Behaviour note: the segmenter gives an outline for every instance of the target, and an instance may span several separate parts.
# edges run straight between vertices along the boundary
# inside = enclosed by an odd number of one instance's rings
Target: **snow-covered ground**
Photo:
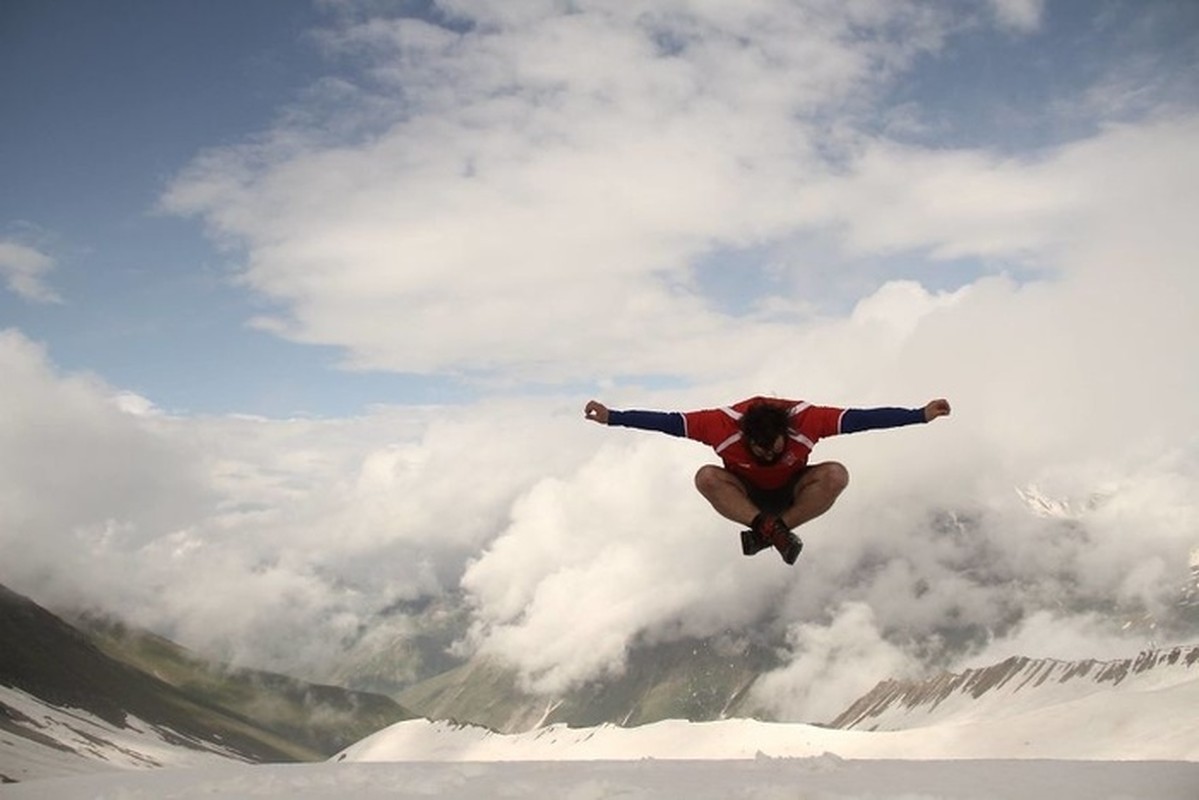
[[[1009,797],[1026,800],[1194,800],[1199,794],[1199,764],[1175,762],[956,761],[850,761],[830,755],[806,759],[766,759],[735,761],[642,761],[338,764],[212,768],[203,770],[164,770],[37,782],[0,789],[3,800],[94,800],[99,797],[126,800],[211,800],[215,798],[278,798],[282,800],[402,800],[406,798],[439,798],[443,800],[481,800],[485,798],[538,798],[576,800],[842,800],[990,800]]]

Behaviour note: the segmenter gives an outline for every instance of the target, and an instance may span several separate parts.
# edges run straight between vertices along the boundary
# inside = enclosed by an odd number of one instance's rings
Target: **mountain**
[[[419,720],[401,722],[352,746],[336,758],[351,761],[457,761],[641,758],[746,759],[760,756],[802,758],[829,752],[844,758],[961,758],[1199,760],[1199,645],[1144,652],[1134,658],[1102,662],[1014,658],[992,666],[917,682],[884,681],[848,708],[831,726],[735,719],[698,723],[669,720],[632,728],[609,725],[577,729],[560,724],[509,735],[477,726]]]
[[[327,687],[311,686],[277,676],[239,671],[225,673],[188,658],[184,650],[151,636],[125,637],[127,651],[139,651],[141,662],[155,674],[107,653],[83,632],[29,600],[0,585],[0,732],[0,780],[9,781],[114,766],[148,766],[202,763],[212,759],[248,762],[318,760],[367,732],[410,715],[391,700]],[[107,633],[109,650],[119,650],[114,629]],[[368,711],[357,725],[346,724],[361,709]]]
[[[884,680],[831,722],[832,728],[891,731],[933,724],[963,717],[1000,719],[1052,704],[1066,704],[1113,691],[1161,691],[1177,685],[1199,684],[1199,645],[1144,652],[1135,658],[1100,662],[1093,660],[1072,662],[1014,657],[992,666],[955,673],[948,672],[924,681]]]
[[[414,715],[389,698],[379,694],[348,690],[335,686],[309,683],[276,673],[215,664],[162,637],[102,618],[84,617],[76,623],[103,652],[162,680],[201,703],[232,710],[319,758],[324,758],[384,726]]]
[[[337,756],[337,761],[536,761],[640,758],[718,760],[815,757],[825,753],[852,759],[1042,759],[1198,761],[1199,750],[1199,645],[1143,653],[1136,658],[1109,662],[1012,659],[997,665],[900,689],[895,682],[886,682],[842,714],[840,727],[734,719],[697,723],[671,720],[630,728],[608,725],[581,729],[558,724],[517,734],[504,734],[476,726],[418,720],[401,722],[358,743]],[[1191,773],[1199,778],[1199,764],[1193,764]]]
[[[724,636],[702,639],[694,638],[634,647],[622,674],[577,687],[564,696],[548,698],[522,690],[516,672],[485,658],[479,658],[402,691],[397,697],[404,706],[425,717],[471,723],[504,732],[525,731],[558,722],[580,727],[611,723],[623,726],[636,726],[667,719],[702,721],[749,714],[748,690],[759,675],[780,665],[772,647],[743,637]]]
[[[377,625],[363,631],[359,640],[348,644],[331,670],[322,675],[322,679],[335,684],[394,697],[408,687],[461,666],[466,659],[452,654],[455,643],[463,638],[471,623],[470,605],[459,592],[434,597],[428,596],[398,602],[380,612]],[[380,635],[379,631],[390,631],[389,635]]]
[[[768,644],[727,637],[635,646],[623,674],[587,684],[559,696],[534,695],[522,688],[515,670],[481,657],[400,692],[398,701],[421,717],[479,726],[503,733],[524,732],[559,723],[581,728],[609,724],[630,728],[672,718],[697,722],[749,717],[770,721],[771,717],[749,695],[759,677],[781,666],[775,651]],[[1151,671],[1160,680],[1176,667],[1186,676],[1199,676],[1199,647],[1176,647],[1122,660],[1069,662],[1015,657],[988,668],[943,673],[923,681],[884,680],[827,724],[832,727],[891,729],[893,719],[900,728],[928,717],[937,720],[950,710],[968,704],[1002,713],[1028,694],[1029,686],[1052,685],[1061,699],[1098,692],[1131,676]]]
[[[408,798],[563,797],[715,800],[730,797],[924,798],[936,800],[1020,798],[1027,800],[1095,800],[1152,796],[1155,800],[1193,800],[1199,781],[1199,664],[1187,662],[1194,648],[1180,648],[1131,659],[1126,671],[1118,661],[1096,671],[1091,691],[1065,701],[1055,680],[1034,680],[1041,672],[996,665],[994,677],[1004,674],[974,701],[964,701],[954,712],[931,724],[917,714],[901,730],[877,731],[736,719],[698,723],[671,720],[635,727],[570,728],[560,724],[518,734],[502,734],[481,727],[423,720],[402,721],[357,743],[324,764],[127,772],[21,785],[4,790],[5,799],[89,800],[96,797],[170,797],[183,800],[217,797],[245,797],[330,800],[352,797]],[[1022,709],[978,714],[976,704],[1021,676],[1028,677],[1021,690]]]
[[[398,721],[351,745],[322,767],[241,769],[235,762],[296,759],[296,745],[215,701],[282,680],[286,686],[303,686],[286,678],[234,670],[230,689],[206,663],[165,639],[90,620],[94,639],[26,600],[0,587],[0,771],[9,780],[94,771],[103,767],[189,766],[195,769],[32,782],[2,793],[16,797],[179,796],[342,797],[385,784],[388,796],[476,796],[510,788],[518,795],[548,791],[550,777],[584,786],[598,768],[562,770],[531,764],[515,787],[517,761],[630,764],[619,786],[646,785],[650,772],[685,759],[695,766],[652,779],[660,790],[646,797],[676,796],[683,775],[707,775],[689,794],[698,797],[731,796],[755,780],[771,796],[828,782],[832,796],[1000,797],[1067,797],[1138,796],[1138,787],[1153,786],[1153,797],[1191,798],[1199,769],[1199,645],[1151,651],[1124,660],[1068,662],[1018,658],[921,682],[884,681],[838,717],[838,728],[731,718],[705,722],[670,719],[639,724],[635,721],[690,702],[702,712],[720,706],[735,718],[754,676],[774,666],[772,651],[763,644],[737,639],[642,646],[620,679],[595,685],[555,707],[536,706],[544,726],[511,735],[483,727],[418,719]],[[473,707],[488,699],[499,716],[522,706],[522,701],[503,698],[506,671],[479,663],[428,696]],[[554,714],[574,702],[574,712],[605,718],[617,713],[629,727],[609,724],[578,728],[552,722]],[[1059,793],[1084,773],[1062,765],[1064,758],[1087,763],[1086,791]],[[865,769],[878,774],[846,796],[846,782]],[[460,772],[417,762],[467,762]],[[893,770],[885,765],[910,764],[900,782]],[[499,774],[478,762],[508,762]],[[1137,766],[1099,763],[1136,760]],[[741,777],[720,783],[732,770]],[[372,761],[410,762],[371,766]]]

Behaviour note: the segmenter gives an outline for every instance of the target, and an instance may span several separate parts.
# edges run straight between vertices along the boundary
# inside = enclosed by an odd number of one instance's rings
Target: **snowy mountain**
[[[160,798],[260,797],[293,800],[359,800],[421,798],[562,797],[604,800],[633,797],[648,800],[808,797],[836,800],[852,798],[946,800],[1101,800],[1105,799],[1194,800],[1199,783],[1199,665],[1188,661],[1195,648],[1142,656],[1118,679],[1120,661],[1094,671],[1096,680],[1078,682],[1067,699],[1060,678],[1081,665],[1024,664],[971,672],[969,678],[1008,676],[993,683],[979,679],[996,700],[1020,683],[1021,707],[982,713],[965,700],[969,692],[950,692],[960,702],[937,721],[900,730],[875,731],[741,720],[695,723],[673,720],[633,728],[552,726],[519,734],[502,734],[476,726],[418,720],[399,722],[361,741],[322,765],[201,767],[118,773],[26,783],[0,790],[3,800],[90,800],[97,797]],[[920,705],[908,722],[922,721]],[[1091,693],[1076,691],[1090,683]]]
[[[554,725],[518,734],[503,734],[476,726],[419,720],[403,721],[359,742],[335,757],[343,761],[399,761],[583,760],[617,758],[633,753],[649,758],[738,759],[759,757],[812,757],[829,751],[843,758],[1042,758],[1108,760],[1199,760],[1199,646],[1143,654],[1134,659],[1102,663],[1012,659],[995,666],[913,684],[885,682],[841,715],[836,728],[740,719],[698,723],[672,720],[631,728],[608,725],[585,729]]]
[[[831,722],[832,727],[847,729],[893,731],[964,718],[998,720],[1052,705],[1147,692],[1164,692],[1199,681],[1199,645],[1142,653],[1135,658],[1103,662],[1091,660],[1072,662],[1014,657],[989,667],[944,674],[925,681],[883,681]]]
[[[264,673],[216,670],[186,659],[181,648],[149,636],[101,637],[110,652],[138,650],[142,669],[101,649],[92,638],[34,603],[0,585],[0,783],[109,768],[175,766],[233,760],[245,762],[317,760],[331,753],[328,743],[340,739],[339,748],[383,724],[410,716],[389,699],[312,685]]]
[[[638,646],[631,650],[623,673],[579,686],[560,697],[535,696],[522,690],[514,670],[481,657],[406,689],[397,696],[402,705],[430,718],[458,720],[505,732],[526,731],[558,722],[580,728],[608,723],[631,727],[668,719],[709,720],[754,714],[749,702],[749,688],[764,673],[779,666],[775,649],[746,637],[723,636],[706,638],[685,638],[677,641]]]
[[[297,756],[306,761],[325,757],[388,724],[413,715],[386,696],[323,684],[315,684],[275,673],[214,663],[160,636],[103,619],[86,618],[76,622],[94,644],[106,654],[166,682],[206,704],[231,709],[298,746]]]
[[[79,632],[12,593],[1,593],[0,635],[5,645],[0,658],[0,727],[0,774],[24,782],[0,789],[0,798],[176,797],[363,798],[538,796],[676,798],[781,797],[803,792],[826,798],[1075,798],[1134,797],[1193,800],[1199,779],[1199,645],[1151,652],[1127,660],[1070,662],[1019,658],[922,682],[885,681],[841,714],[835,727],[736,719],[702,722],[667,720],[627,728],[611,724],[574,728],[555,723],[521,733],[505,734],[482,727],[421,719],[396,722],[346,748],[325,764],[279,766],[248,763],[289,758],[245,748],[249,719],[241,718],[242,730],[199,727],[229,712],[199,704],[172,686],[106,656]],[[148,698],[174,697],[170,719]],[[155,658],[164,675],[179,667]],[[657,686],[670,669],[647,676]],[[135,650],[165,646],[151,640]],[[105,674],[122,676],[122,681],[106,683]]]
[[[25,692],[9,687],[0,687],[0,783],[35,780],[56,776],[89,774],[112,769],[144,769],[164,767],[195,767],[231,762],[251,763],[269,758],[269,753],[262,750],[251,752],[232,742],[223,742],[220,736],[183,733],[169,724],[150,722],[128,714],[119,723],[77,707],[53,705]],[[292,760],[281,748],[272,760]]]

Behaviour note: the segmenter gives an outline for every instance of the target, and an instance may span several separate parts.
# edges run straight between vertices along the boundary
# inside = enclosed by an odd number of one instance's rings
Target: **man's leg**
[[[750,556],[769,546],[774,546],[782,556],[785,563],[794,564],[802,549],[802,541],[789,530],[784,520],[773,513],[764,514],[750,497],[745,485],[729,471],[719,467],[708,465],[698,471],[695,478],[697,488],[719,514],[732,521],[737,522],[750,528],[741,534],[743,554]],[[819,488],[821,480],[809,480],[810,484]],[[831,506],[835,493],[825,507],[819,513]],[[831,474],[827,480],[830,484],[837,477]],[[797,496],[803,480],[796,487]]]
[[[745,487],[739,479],[726,469],[712,465],[707,465],[700,468],[695,477],[696,488],[718,513],[727,519],[749,527],[754,521],[760,510],[749,498]]]
[[[826,462],[808,467],[795,487],[795,503],[783,513],[782,520],[789,527],[793,529],[827,512],[848,484],[849,476],[847,469],[841,464],[836,462]]]

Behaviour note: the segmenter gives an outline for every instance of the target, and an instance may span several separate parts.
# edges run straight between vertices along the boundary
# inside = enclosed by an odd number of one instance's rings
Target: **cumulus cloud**
[[[1187,575],[1197,510],[1185,487],[1195,477],[1196,376],[1182,369],[1199,328],[1187,308],[1199,293],[1185,252],[1194,241],[1177,212],[1195,205],[1194,163],[1184,150],[1193,119],[1117,129],[1046,156],[1034,166],[1002,168],[1035,199],[1044,185],[1052,212],[1020,211],[1043,227],[1026,238],[982,235],[949,214],[912,212],[930,233],[909,242],[987,250],[993,242],[1038,268],[1023,278],[987,276],[954,291],[932,292],[911,281],[886,284],[843,316],[794,327],[792,348],[767,356],[726,382],[636,398],[626,405],[691,409],[732,401],[757,390],[845,405],[918,405],[940,393],[954,400],[956,415],[924,428],[841,437],[820,443],[816,457],[842,459],[853,473],[850,490],[831,514],[803,528],[809,546],[793,579],[776,584],[778,564],[753,562],[760,583],[739,578],[734,590],[680,595],[693,569],[721,587],[733,531],[700,506],[669,525],[697,537],[685,557],[705,559],[677,575],[658,558],[650,575],[641,559],[609,564],[590,551],[583,567],[566,570],[561,553],[512,565],[509,554],[538,546],[538,536],[560,527],[588,532],[593,524],[585,509],[599,479],[588,470],[543,488],[538,507],[580,517],[521,518],[473,568],[464,584],[480,604],[482,646],[508,655],[542,688],[556,688],[555,679],[618,670],[625,648],[684,617],[700,635],[752,623],[790,632],[793,662],[764,685],[777,688],[779,713],[808,720],[851,700],[870,670],[949,667],[978,650],[1001,652],[1005,642],[1030,648],[1045,640],[1032,634],[1050,614],[1074,653],[1090,648],[1099,658],[1194,632],[1150,630],[1143,620],[1167,620]],[[605,532],[662,514],[646,463],[626,455],[625,468],[596,459],[624,495],[603,500]],[[694,444],[657,441],[642,445],[679,455],[680,482],[711,456]],[[846,679],[818,696],[800,688],[834,658],[851,660]],[[595,595],[575,591],[581,614],[570,624],[547,612],[579,585],[598,587]],[[1030,485],[1061,499],[1054,515],[1016,489]],[[1127,170],[1119,196],[1098,195],[1087,188]],[[670,591],[638,600],[635,614],[623,600],[640,597],[644,582]],[[1078,190],[1069,202],[1053,189],[1072,181]],[[824,629],[845,634],[799,647]],[[605,576],[621,572],[638,576],[630,585]],[[1008,226],[1000,210],[982,226]],[[845,214],[867,229],[874,216]],[[918,182],[899,182],[907,192],[922,196]],[[856,202],[875,202],[874,191],[861,190]],[[917,201],[896,203],[900,215],[921,204]],[[1061,645],[1025,655],[1064,654]],[[589,647],[557,647],[579,636]],[[620,440],[645,433],[608,431]]]
[[[4,359],[5,388],[2,398],[4,484],[7,492],[6,512],[18,524],[69,526],[103,517],[109,509],[121,508],[152,526],[170,525],[173,519],[186,519],[195,508],[191,501],[179,505],[180,498],[195,497],[188,471],[173,469],[171,454],[152,436],[141,429],[109,400],[110,389],[97,379],[86,375],[62,377],[48,363],[44,349],[13,330],[0,332],[0,358]],[[171,496],[159,504],[151,498],[160,491]],[[117,468],[115,461],[129,462]],[[70,447],[69,456],[61,448]]]
[[[591,678],[620,672],[631,643],[688,635],[701,636],[751,623],[788,578],[784,570],[756,571],[735,556],[741,547],[735,531],[716,520],[700,498],[689,491],[695,456],[687,443],[631,442],[605,447],[573,474],[537,484],[515,504],[511,523],[464,575],[462,583],[476,608],[473,642],[478,649],[520,666],[529,689],[553,694]]]
[[[444,3],[459,27],[442,27],[417,19],[372,19],[328,32],[327,46],[362,63],[367,79],[324,85],[315,121],[308,113],[254,145],[209,153],[178,179],[163,202],[173,211],[202,216],[217,233],[246,249],[245,284],[283,303],[288,312],[258,323],[297,341],[339,345],[354,366],[424,372],[442,370],[560,379],[609,374],[713,373],[732,366],[747,344],[778,340],[782,329],[727,317],[698,287],[692,262],[715,248],[748,246],[779,235],[796,223],[794,192],[808,174],[824,170],[817,149],[836,146],[837,134],[822,123],[833,108],[852,107],[878,78],[939,43],[938,27],[917,4],[753,5],[593,3],[569,15],[553,4]],[[354,145],[327,142],[328,125],[353,124]],[[708,354],[703,363],[684,356],[698,348]]]
[[[319,675],[333,669],[343,651],[380,625],[403,631],[407,620],[382,613],[398,602],[455,593],[466,563],[505,523],[513,497],[579,457],[570,447],[549,448],[536,459],[513,462],[510,454],[566,424],[551,406],[531,415],[526,407],[494,402],[486,414],[430,409],[380,409],[365,418],[327,421],[171,417],[92,377],[60,373],[43,349],[15,331],[0,335],[0,361],[8,384],[0,403],[0,480],[5,488],[0,533],[6,557],[0,581],[56,607],[94,607],[175,636],[193,646],[243,662]]]
[[[870,606],[859,602],[849,602],[839,609],[830,623],[795,623],[788,627],[786,638],[793,655],[790,665],[766,675],[753,688],[756,701],[772,713],[788,716],[799,713],[801,720],[830,721],[845,709],[845,698],[857,698],[878,683],[880,673],[899,679],[915,670],[913,658],[881,635]]]
[[[1044,0],[990,0],[990,5],[995,16],[1000,25],[1020,33],[1029,33],[1037,30],[1041,25],[1044,12]]]
[[[11,292],[28,301],[39,303],[61,303],[61,298],[45,281],[46,275],[54,269],[55,265],[54,259],[35,248],[10,240],[0,240],[0,273]]]

